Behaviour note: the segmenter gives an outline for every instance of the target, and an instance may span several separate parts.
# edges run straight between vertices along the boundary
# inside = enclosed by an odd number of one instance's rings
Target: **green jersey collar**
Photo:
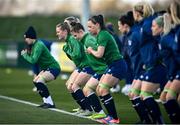
[[[72,35],[70,34],[68,34],[65,41],[68,42],[68,41]]]

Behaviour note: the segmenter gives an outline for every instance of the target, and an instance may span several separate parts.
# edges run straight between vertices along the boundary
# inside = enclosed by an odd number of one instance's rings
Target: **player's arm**
[[[105,48],[107,45],[108,41],[106,37],[107,36],[102,35],[104,36],[99,36],[98,41],[97,39],[98,45],[98,46],[97,50],[94,50],[90,47],[87,48],[87,51],[88,53],[93,55],[98,58],[102,58],[105,52]]]
[[[33,64],[35,64],[39,58],[42,52],[43,46],[42,48],[41,44],[37,46],[36,46],[33,51],[32,54],[29,55],[29,53],[28,55],[26,50],[23,50],[21,53],[22,57],[30,63]]]
[[[68,45],[66,43],[63,47],[63,51],[65,52],[67,57],[71,60],[72,60],[71,56],[67,53],[70,53],[68,52],[69,48],[68,50]]]
[[[98,46],[98,47],[97,51],[93,50],[92,47],[88,47],[87,50],[88,53],[93,55],[98,58],[102,58],[104,54],[105,48],[104,46]]]
[[[78,43],[78,41],[74,42],[73,45],[72,52],[68,54],[74,59],[81,59],[82,57],[82,49],[80,43]]]

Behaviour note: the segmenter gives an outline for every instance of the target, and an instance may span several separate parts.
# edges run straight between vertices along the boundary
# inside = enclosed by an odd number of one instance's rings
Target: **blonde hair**
[[[154,13],[154,9],[153,9],[151,4],[147,3],[144,4],[144,8],[143,12],[144,10],[143,17],[147,17],[153,15]]]
[[[170,11],[171,17],[173,21],[174,25],[176,25],[180,24],[180,3],[176,1],[174,1],[174,2],[170,4],[170,9],[169,7]]]
[[[167,13],[166,12],[163,16],[164,25],[163,32],[164,36],[165,35],[169,33],[173,26],[170,19],[169,18],[169,14]]]
[[[156,23],[160,28],[163,28],[163,35],[165,35],[169,33],[172,27],[171,20],[169,18],[169,14],[165,13],[164,15],[156,17],[154,20]]]
[[[139,12],[142,16],[143,17],[145,18],[150,16],[154,14],[154,8],[153,10],[152,5],[146,2],[140,2],[136,4],[133,8],[135,11]]]

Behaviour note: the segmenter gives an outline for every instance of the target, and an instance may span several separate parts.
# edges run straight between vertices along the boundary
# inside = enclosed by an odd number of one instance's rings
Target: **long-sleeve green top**
[[[97,58],[91,54],[86,53],[86,56],[88,60],[89,64],[96,73],[100,74],[104,73],[107,67],[106,63],[105,62],[104,58]],[[83,43],[85,49],[89,48],[87,47],[91,47],[94,49],[92,50],[97,50],[98,45],[96,40],[95,37],[94,37],[88,33],[86,33],[83,37],[80,42]]]
[[[56,68],[60,69],[60,65],[58,63],[53,57],[50,53],[46,46],[41,42],[39,41],[41,40],[37,40],[33,43],[32,48],[32,50],[30,54],[28,54],[26,53],[21,56],[28,62],[32,64],[33,64],[37,63],[40,67],[42,71],[43,70],[50,68]]]
[[[81,43],[77,40],[71,35],[69,34],[66,39],[66,41],[65,39],[66,43],[63,47],[63,50],[71,60],[75,63],[76,67],[81,68],[85,68],[83,67],[89,66],[87,59],[85,55],[85,51],[83,47],[82,43]]]

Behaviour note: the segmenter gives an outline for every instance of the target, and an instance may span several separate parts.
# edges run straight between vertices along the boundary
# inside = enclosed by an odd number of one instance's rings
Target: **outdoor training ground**
[[[48,83],[48,87],[52,97],[56,105],[57,109],[51,109],[53,110],[37,108],[37,105],[43,103],[40,97],[37,93],[32,91],[33,85],[32,80],[32,76],[28,76],[28,71],[23,69],[14,69],[0,68],[0,124],[57,124],[96,124],[98,123],[90,119],[85,118],[81,118],[77,116],[74,116],[71,112],[73,108],[77,108],[78,106],[73,99],[72,99],[65,86],[65,80],[63,80],[59,76],[54,82]],[[132,124],[138,122],[138,117],[136,113],[132,107],[130,102],[127,97],[120,93],[115,93],[117,94],[112,94],[114,98],[118,114],[121,120],[121,124]],[[167,115],[165,112],[164,107],[160,104],[161,109],[166,123],[170,123]],[[123,82],[119,84],[123,87]]]

